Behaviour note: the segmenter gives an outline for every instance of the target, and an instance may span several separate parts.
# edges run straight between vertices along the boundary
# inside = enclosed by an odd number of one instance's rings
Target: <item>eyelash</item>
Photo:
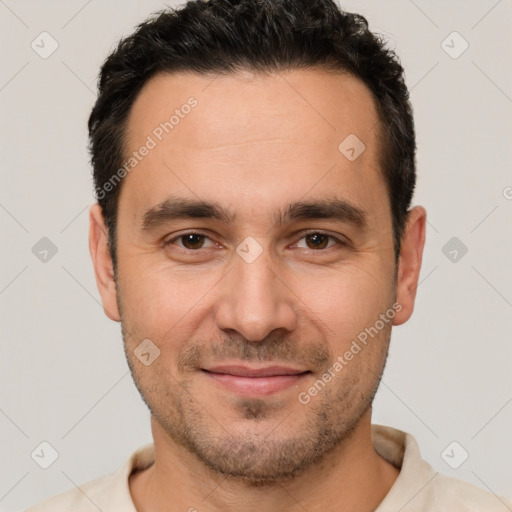
[[[335,241],[337,243],[330,247],[323,249],[305,249],[311,252],[325,252],[329,249],[331,249],[337,245],[343,247],[347,247],[349,244],[329,234],[322,231],[314,230],[309,230],[304,233],[299,240],[301,240],[309,235],[316,234],[325,236]],[[165,247],[172,245],[176,241],[190,234],[199,235],[209,239],[211,238],[200,232],[191,230],[193,231],[186,232],[172,238],[164,242]],[[192,253],[197,253],[204,248],[196,249],[188,249],[184,247],[179,247],[178,245],[179,250]]]

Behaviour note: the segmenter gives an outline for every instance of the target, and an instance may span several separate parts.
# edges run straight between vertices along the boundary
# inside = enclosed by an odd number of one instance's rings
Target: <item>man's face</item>
[[[391,211],[387,188],[379,167],[378,119],[372,95],[362,82],[348,75],[302,70],[264,76],[245,74],[214,78],[193,74],[159,74],[148,82],[138,96],[128,118],[126,150],[127,159],[151,138],[155,144],[124,179],[118,205],[117,238],[118,269],[116,295],[118,310],[108,316],[121,319],[127,357],[137,386],[153,415],[155,435],[166,435],[212,469],[257,484],[297,476],[352,433],[363,415],[367,416],[385,364],[392,324],[404,321],[392,306],[397,299]],[[159,206],[170,199],[170,204],[182,206],[188,201],[213,203],[227,218],[212,218],[210,208],[195,209],[196,216],[183,216]],[[256,377],[231,375],[272,366],[286,367],[296,375]],[[180,120],[167,133],[161,127],[178,108]],[[193,108],[182,108],[191,96],[198,102]],[[309,207],[287,207],[297,202],[310,203]],[[334,205],[330,213],[319,206]],[[353,358],[343,357],[352,348]]]

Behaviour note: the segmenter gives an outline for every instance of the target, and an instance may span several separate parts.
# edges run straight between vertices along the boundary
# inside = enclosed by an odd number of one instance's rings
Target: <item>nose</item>
[[[276,267],[272,262],[266,248],[259,257],[250,264],[235,253],[233,266],[224,278],[220,281],[218,293],[216,300],[216,310],[215,317],[218,328],[227,332],[235,330],[248,340],[253,342],[263,340],[273,331],[277,329],[283,329],[290,332],[297,327],[297,315],[296,298],[284,275],[280,275]]]

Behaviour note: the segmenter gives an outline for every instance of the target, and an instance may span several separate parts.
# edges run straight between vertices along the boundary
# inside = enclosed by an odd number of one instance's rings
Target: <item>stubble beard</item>
[[[272,400],[245,398],[238,398],[234,403],[237,416],[247,422],[247,429],[230,431],[230,426],[224,424],[218,414],[208,410],[187,388],[191,385],[190,381],[178,383],[168,370],[157,364],[151,371],[155,372],[149,382],[143,374],[149,368],[142,368],[134,358],[130,340],[126,334],[125,323],[121,320],[126,357],[136,386],[154,418],[170,438],[209,470],[219,475],[255,488],[276,486],[291,481],[322,462],[328,454],[348,443],[363,416],[371,406],[385,367],[390,331],[372,342],[382,344],[377,367],[366,372],[354,371],[346,378],[343,374],[344,368],[336,383],[330,383],[308,404],[304,406],[304,419],[299,422],[294,414],[287,415],[279,422],[272,422],[272,417],[279,417],[279,409]],[[267,420],[270,426],[265,432],[257,428],[258,424]],[[285,428],[292,429],[293,433],[287,436],[282,434]],[[372,373],[371,382],[364,382],[364,376]]]

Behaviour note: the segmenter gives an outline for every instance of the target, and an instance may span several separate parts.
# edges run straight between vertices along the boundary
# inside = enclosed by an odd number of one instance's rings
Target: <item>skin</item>
[[[136,384],[150,410],[156,458],[154,465],[130,476],[129,488],[138,511],[227,511],[374,510],[387,494],[400,472],[374,450],[371,439],[371,405],[386,362],[392,325],[405,323],[412,313],[424,245],[426,213],[419,205],[410,211],[402,241],[398,270],[395,264],[391,212],[387,188],[379,166],[379,123],[372,94],[362,82],[352,76],[318,70],[295,70],[280,74],[258,75],[247,72],[215,77],[193,74],[159,74],[145,84],[128,116],[126,154],[136,151],[156,127],[193,95],[199,103],[124,179],[118,206],[117,280],[107,246],[107,230],[98,204],[90,209],[90,249],[105,313],[114,321],[121,321],[126,354]],[[226,363],[251,365],[282,364],[311,371],[291,387],[264,397],[249,397],[227,390],[200,370],[206,366]],[[172,195],[217,202],[237,216],[229,222],[200,218],[169,221],[149,232],[140,229],[144,212]],[[365,227],[340,219],[303,219],[276,225],[273,214],[293,201],[329,199],[334,196],[360,208],[366,215]],[[298,400],[299,393],[307,391],[348,349],[358,334],[374,324],[395,303],[401,304],[393,319],[306,405]],[[367,148],[355,161],[349,161],[337,148],[349,134],[356,134]],[[147,367],[135,357],[134,351],[143,339],[149,339],[160,349],[160,356]],[[244,260],[235,250],[250,235],[263,250],[251,264]],[[333,237],[312,240],[305,230],[319,231]],[[187,243],[184,230],[192,230],[204,236]]]

